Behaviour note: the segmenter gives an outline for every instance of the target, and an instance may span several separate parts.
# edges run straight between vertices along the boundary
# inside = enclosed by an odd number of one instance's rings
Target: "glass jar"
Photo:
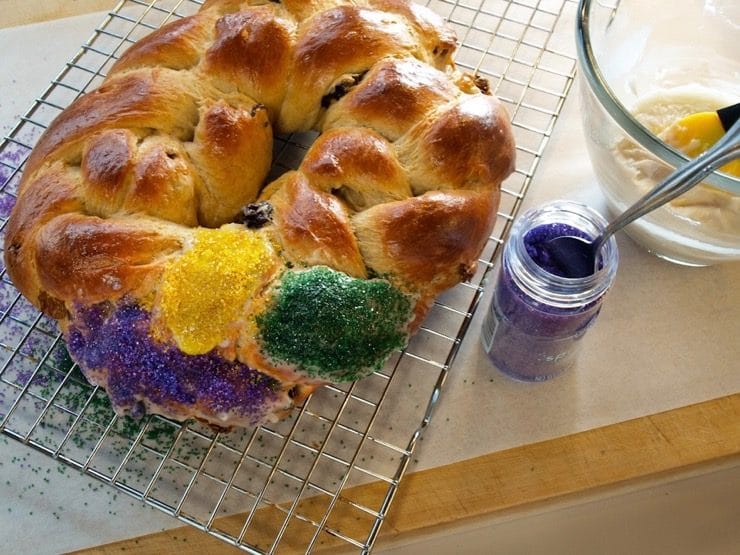
[[[552,238],[567,235],[594,239],[608,224],[597,212],[583,204],[570,201],[557,201],[542,207],[526,211],[514,224],[504,248],[493,289],[493,297],[483,325],[481,337],[484,350],[499,370],[512,377],[526,381],[541,381],[549,379],[572,367],[575,362],[582,338],[599,313],[605,293],[614,281],[618,265],[617,243],[612,235],[600,252],[599,269],[589,276],[581,278],[566,278],[549,259],[544,243]]]

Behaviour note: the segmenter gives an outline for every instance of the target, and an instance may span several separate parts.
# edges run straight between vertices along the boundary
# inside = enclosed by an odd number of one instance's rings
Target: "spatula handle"
[[[732,127],[734,123],[740,119],[740,102],[731,106],[725,107],[718,110],[717,111],[720,121],[724,130],[727,131]]]

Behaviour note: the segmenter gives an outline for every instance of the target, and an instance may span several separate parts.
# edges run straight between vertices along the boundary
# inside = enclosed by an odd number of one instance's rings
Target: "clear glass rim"
[[[527,231],[539,225],[555,222],[571,224],[594,239],[609,223],[595,210],[586,204],[569,200],[557,200],[540,207],[527,210],[514,224],[510,233],[513,243],[509,252],[514,251],[514,255],[508,257],[507,263],[511,264],[518,260],[519,271],[511,271],[512,277],[519,288],[537,301],[550,306],[567,309],[577,308],[598,300],[609,288],[615,279],[619,260],[618,250],[615,237],[611,236],[602,248],[602,267],[592,275],[580,278],[570,278],[553,274],[540,267],[531,257],[527,251],[524,240]],[[554,219],[548,219],[554,214],[559,216]]]
[[[674,168],[685,164],[690,160],[684,154],[663,142],[632,116],[625,106],[619,101],[600,70],[594,52],[590,34],[591,10],[594,3],[599,3],[592,0],[579,0],[578,11],[576,21],[576,39],[577,55],[581,71],[589,85],[590,89],[607,112],[628,135],[639,144],[660,159],[669,164]],[[740,179],[724,174],[713,172],[705,181],[732,194],[740,195]],[[613,9],[617,9],[619,1]]]

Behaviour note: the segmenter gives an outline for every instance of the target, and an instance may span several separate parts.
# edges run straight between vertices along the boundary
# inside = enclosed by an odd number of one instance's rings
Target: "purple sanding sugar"
[[[600,308],[598,303],[575,311],[548,306],[526,298],[524,294],[505,271],[500,277],[491,304],[492,313],[487,321],[491,328],[488,332],[493,346],[489,354],[494,363],[504,372],[521,379],[538,381],[553,377],[572,365],[575,360],[577,343],[597,316]]]
[[[493,345],[489,355],[497,366],[505,372],[521,379],[537,381],[547,379],[560,373],[574,363],[577,343],[598,315],[601,304],[599,300],[574,308],[562,308],[541,302],[524,292],[515,282],[508,268],[502,263],[491,303],[492,313],[487,321],[489,340]],[[566,224],[555,223],[538,226],[529,231],[523,238],[527,253],[538,266],[548,272],[565,277],[550,259],[549,253],[542,243],[553,238],[566,235],[588,237],[584,232]]]
[[[78,309],[74,323],[68,331],[67,340],[70,353],[79,363],[85,372],[108,374],[108,394],[117,407],[141,413],[139,399],[146,399],[155,404],[165,406],[174,403],[190,406],[197,405],[212,413],[231,412],[248,418],[254,423],[258,423],[279,399],[281,386],[277,381],[238,362],[229,361],[214,352],[196,356],[187,355],[173,347],[155,342],[149,336],[150,314],[136,305],[125,305],[114,309],[109,303]]]
[[[562,308],[542,303],[524,293],[514,281],[508,272],[503,272],[499,277],[499,286],[493,291],[496,304],[509,322],[522,330],[528,335],[546,337],[561,337],[576,333],[588,325],[595,315],[591,310],[593,303],[576,309]],[[526,351],[526,345],[521,345]]]
[[[552,259],[551,252],[545,245],[546,242],[558,237],[572,236],[587,239],[591,238],[583,231],[567,224],[554,223],[535,227],[525,234],[523,239],[526,251],[535,263],[544,270],[555,275],[562,277],[569,277],[561,268],[559,264]]]

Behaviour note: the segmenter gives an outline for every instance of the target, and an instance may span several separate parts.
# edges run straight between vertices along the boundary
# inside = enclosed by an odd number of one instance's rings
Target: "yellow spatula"
[[[740,116],[740,103],[711,112],[703,112],[692,114],[681,119],[669,126],[660,133],[660,138],[668,144],[679,150],[688,156],[693,158],[705,151],[717,142]],[[740,159],[731,162],[720,168],[720,171],[740,178]]]

